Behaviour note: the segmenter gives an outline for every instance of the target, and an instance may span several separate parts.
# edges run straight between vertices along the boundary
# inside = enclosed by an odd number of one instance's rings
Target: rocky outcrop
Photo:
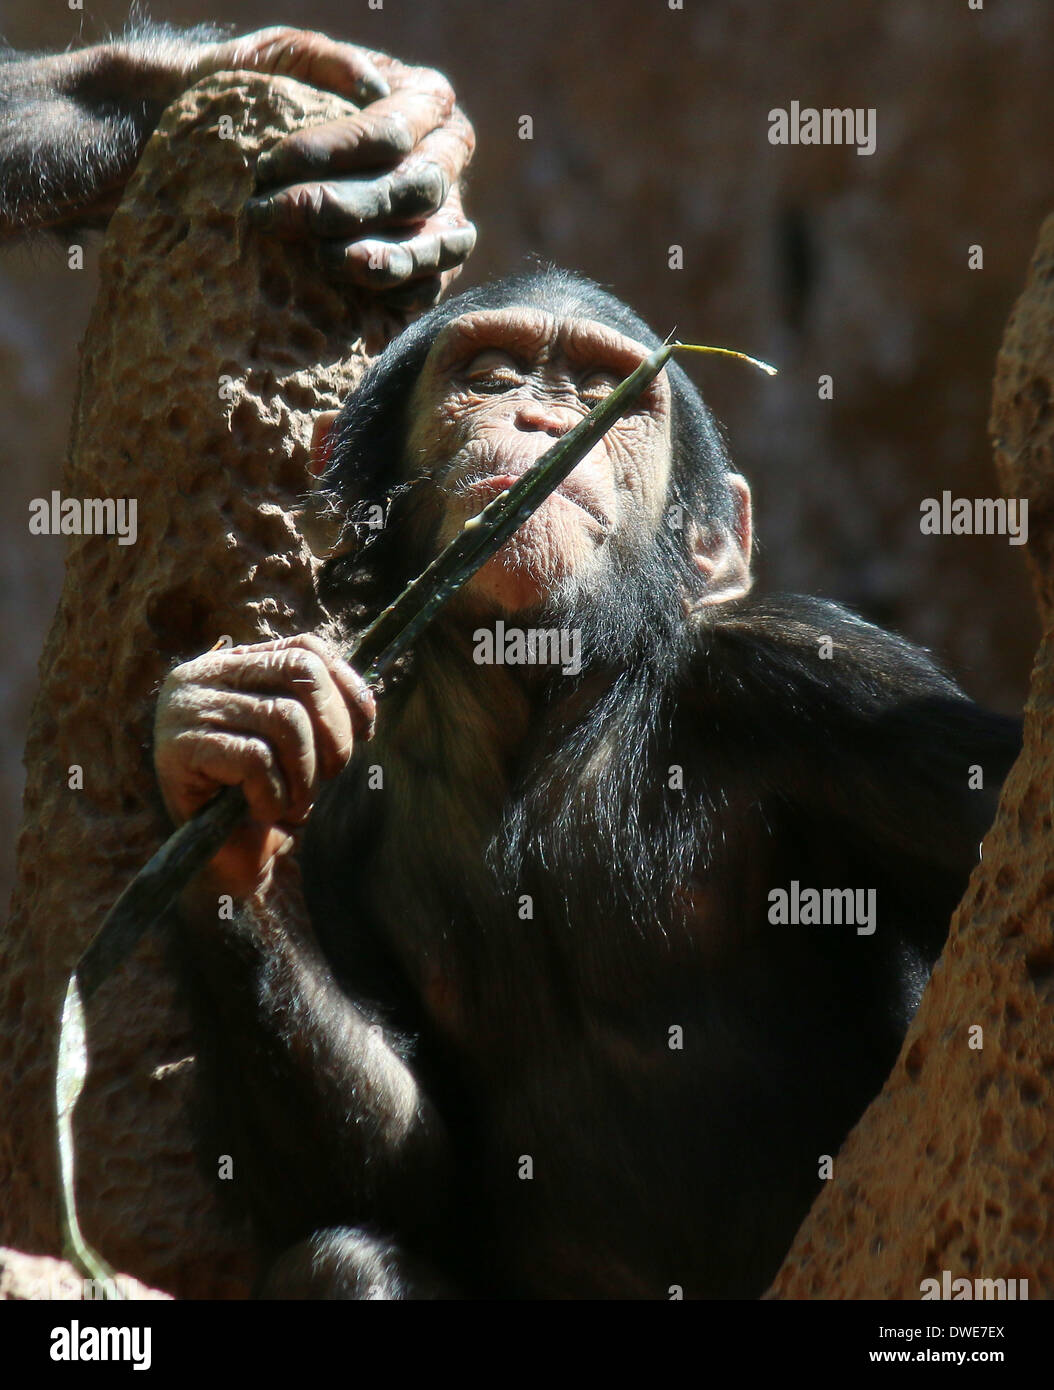
[[[297,500],[306,489],[312,415],[336,404],[355,382],[364,362],[400,325],[324,281],[307,251],[253,234],[238,214],[252,190],[254,155],[284,132],[351,110],[345,103],[293,82],[236,74],[206,80],[169,109],[111,223],[102,256],[100,290],[82,350],[80,381],[62,498],[121,498],[137,517],[134,545],[107,534],[71,537],[62,596],[45,647],[26,755],[28,779],[12,916],[0,939],[0,1231],[5,1242],[27,1251],[58,1252],[57,1199],[51,1094],[57,1019],[68,973],[122,887],[169,831],[150,768],[151,719],[157,688],[168,669],[228,634],[237,642],[264,640],[315,625],[312,582],[316,562],[298,524]],[[113,1265],[179,1295],[215,1296],[245,1292],[250,1264],[244,1233],[223,1227],[193,1157],[186,1103],[195,1065],[185,1016],[176,1001],[161,932],[155,932],[94,998],[87,1018],[92,1071],[77,1113],[80,1211],[85,1234]]]
[[[1054,694],[1054,222],[1046,220],[1023,294],[1012,312],[997,365],[990,426],[1004,492],[1029,501],[1029,554],[1045,635],[1037,657],[1026,712],[1024,749],[1005,786],[997,818],[951,928],[950,938],[891,1077],[838,1156],[833,1177],[808,1216],[768,1296],[784,1298],[919,1298],[921,1281],[949,1271],[952,1278],[1027,1279],[1029,1299],[1054,1295]]]

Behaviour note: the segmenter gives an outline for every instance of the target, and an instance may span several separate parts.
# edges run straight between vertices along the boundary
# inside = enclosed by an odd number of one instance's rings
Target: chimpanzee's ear
[[[694,562],[706,581],[706,591],[697,601],[703,604],[719,604],[744,595],[752,588],[751,558],[752,538],[752,506],[749,486],[745,478],[731,472],[727,477],[733,504],[733,520],[729,527],[705,528],[693,523],[690,538]]]
[[[314,477],[320,477],[328,464],[332,441],[331,436],[332,428],[340,412],[335,410],[321,412],[315,419],[313,425],[309,469]]]

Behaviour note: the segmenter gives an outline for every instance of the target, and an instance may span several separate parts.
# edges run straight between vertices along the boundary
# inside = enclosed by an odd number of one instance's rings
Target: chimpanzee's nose
[[[515,417],[516,428],[526,431],[543,432],[555,438],[560,437],[568,432],[577,421],[572,412],[558,406],[540,402],[531,401],[520,404]]]

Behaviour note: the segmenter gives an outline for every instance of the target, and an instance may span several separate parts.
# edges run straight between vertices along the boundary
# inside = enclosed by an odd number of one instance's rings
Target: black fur
[[[761,1295],[819,1187],[819,1156],[833,1155],[890,1070],[1020,741],[1017,723],[982,712],[918,649],[822,599],[749,597],[684,614],[696,580],[677,541],[662,528],[655,544],[609,574],[609,585],[531,620],[583,628],[583,672],[525,688],[509,673],[475,666],[450,617],[425,634],[406,677],[384,696],[376,738],[323,793],[300,854],[305,893],[322,958],[304,976],[285,965],[272,928],[244,926],[225,966],[207,971],[226,1082],[223,1151],[241,1154],[258,1226],[273,1251],[331,1227],[289,1259],[278,1289],[343,1296],[378,1288],[388,1296],[637,1297]],[[402,457],[409,393],[439,327],[467,308],[526,303],[600,319],[651,345],[655,336],[611,296],[564,272],[545,272],[479,290],[427,315],[379,359],[344,412],[328,483],[338,503],[383,498],[406,480]],[[728,460],[710,415],[686,377],[675,373],[676,494],[703,522],[724,505]],[[387,528],[373,546],[350,545],[325,571],[326,598],[352,626],[392,595],[419,558],[400,548],[398,491]],[[875,889],[878,930],[770,924],[767,895],[795,879],[804,887]],[[397,1146],[383,1141],[377,1116],[357,1113],[394,1076],[415,1081],[417,1120]],[[387,1040],[379,1072],[363,1061],[360,1036],[372,1025]],[[967,790],[970,765],[983,766],[985,791]],[[667,1046],[671,1027],[684,1029],[683,1050]],[[524,1155],[535,1164],[530,1181],[517,1175]]]
[[[444,1113],[462,1117],[462,1176],[472,1175],[450,1248],[470,1252],[467,1270],[440,1249],[428,1253],[471,1290],[530,1296],[663,1296],[671,1283],[696,1296],[758,1296],[772,1276],[818,1185],[818,1155],[834,1153],[888,1073],[993,814],[994,797],[1019,746],[1017,723],[981,713],[917,650],[828,603],[791,597],[737,602],[698,627],[689,651],[672,652],[670,665],[623,671],[580,706],[571,688],[540,714],[537,731],[498,790],[481,870],[477,839],[435,793],[436,778],[458,782],[460,760],[450,729],[413,755],[427,764],[417,779],[387,742],[365,749],[315,812],[302,861],[321,944],[348,990],[418,1048],[414,1065]],[[766,919],[768,891],[800,884],[875,888],[880,925],[873,939],[839,927],[771,926]],[[438,1033],[414,986],[424,968],[448,978],[465,1014],[454,1037]],[[703,929],[677,909],[676,893],[689,884],[715,885]],[[383,766],[388,793],[404,786],[403,803],[364,788],[365,766]],[[516,1186],[508,1170],[514,1152],[535,1156],[535,1181]],[[670,1024],[685,1028],[685,1052],[664,1049]],[[984,767],[986,792],[966,791],[970,764]],[[532,894],[533,920],[515,921],[519,894]],[[684,766],[684,791],[667,789],[671,765]],[[482,721],[466,704],[457,711],[475,737]],[[830,664],[815,654],[824,635],[836,644]],[[403,687],[384,716],[398,724]],[[598,748],[615,754],[590,772]]]
[[[201,25],[181,31],[167,25],[133,19],[122,33],[91,49],[56,54],[18,52],[0,43],[0,239],[40,231],[72,232],[103,227],[149,136],[177,88],[160,93],[153,78],[140,74],[165,55],[188,54],[194,47],[221,38],[226,31],[214,25]]]

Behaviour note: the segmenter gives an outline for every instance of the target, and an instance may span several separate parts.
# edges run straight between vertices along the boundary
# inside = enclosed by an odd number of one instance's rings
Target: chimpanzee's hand
[[[252,822],[237,829],[211,863],[213,883],[235,896],[246,896],[268,886],[276,858],[293,848],[295,831],[311,810],[321,779],[336,775],[350,759],[355,736],[370,736],[375,715],[374,697],[358,676],[319,636],[305,635],[211,652],[174,669],[160,693],[155,726],[155,766],[166,806],[175,823],[182,823],[225,785],[241,785],[248,801]]]
[[[422,307],[433,302],[459,272],[475,241],[475,229],[463,214],[458,183],[474,149],[474,133],[445,77],[433,70],[409,67],[386,55],[331,40],[319,33],[288,28],[273,28],[229,41],[205,45],[196,52],[191,81],[219,70],[246,69],[287,76],[345,96],[365,108],[354,116],[290,134],[261,156],[256,167],[259,193],[247,209],[257,225],[283,237],[318,237],[320,256],[335,276],[384,293],[404,307]]]

